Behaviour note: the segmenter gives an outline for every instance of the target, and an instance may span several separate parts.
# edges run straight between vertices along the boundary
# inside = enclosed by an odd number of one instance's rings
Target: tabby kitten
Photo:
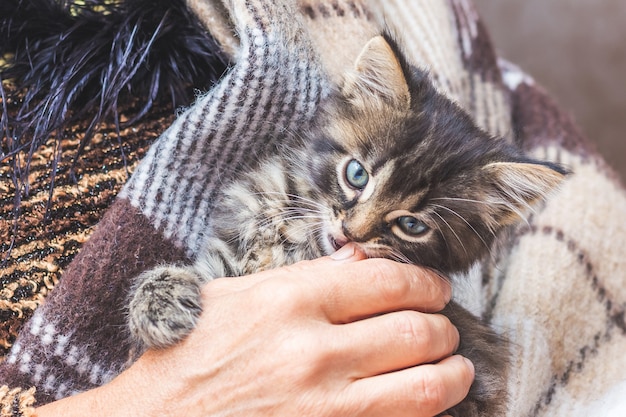
[[[346,75],[344,84],[322,107],[316,122],[301,145],[275,156],[225,190],[210,220],[208,243],[193,266],[160,266],[139,276],[132,295],[129,318],[132,336],[146,347],[166,347],[187,336],[201,311],[200,286],[213,278],[243,275],[329,254],[349,242],[354,242],[370,257],[384,257],[429,267],[447,276],[465,271],[487,254],[500,230],[524,217],[531,205],[542,199],[562,181],[565,172],[555,165],[530,159],[502,139],[492,138],[476,126],[465,112],[435,89],[426,73],[409,65],[394,41],[387,34],[372,38],[358,57],[354,70]],[[453,302],[443,311],[460,330],[462,342],[459,352],[473,360],[478,374],[468,398],[448,413],[461,416],[498,415],[505,400],[505,374],[508,355],[506,344],[486,325]]]

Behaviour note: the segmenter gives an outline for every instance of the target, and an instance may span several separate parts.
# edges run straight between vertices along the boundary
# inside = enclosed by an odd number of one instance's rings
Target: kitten
[[[478,128],[464,111],[434,88],[425,72],[410,66],[391,37],[384,35],[372,38],[358,57],[354,70],[346,75],[344,85],[322,105],[314,127],[300,145],[273,157],[226,189],[211,218],[207,245],[193,266],[162,266],[139,275],[132,295],[129,317],[131,333],[145,347],[160,348],[176,343],[192,330],[201,311],[200,286],[213,278],[243,275],[329,254],[353,241],[370,257],[385,257],[431,268],[446,276],[466,271],[489,252],[498,233],[524,216],[532,204],[541,200],[563,180],[565,171],[553,164],[532,160],[502,139],[494,138]],[[505,374],[508,360],[507,344],[486,325],[452,301],[444,312],[459,329],[462,342],[458,352],[474,361],[477,377],[468,398],[447,413],[460,416],[499,415],[506,398]]]

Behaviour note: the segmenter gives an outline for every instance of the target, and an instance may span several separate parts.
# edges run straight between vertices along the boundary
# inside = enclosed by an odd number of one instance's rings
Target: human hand
[[[107,415],[142,416],[240,416],[255,417],[278,416],[434,416],[461,401],[467,393],[473,377],[473,367],[460,357],[451,355],[458,345],[458,333],[445,316],[429,313],[441,310],[450,297],[449,285],[423,269],[382,259],[368,259],[349,244],[333,256],[240,278],[221,279],[208,283],[203,292],[204,310],[195,331],[181,343],[168,349],[147,352],[130,368],[109,384],[85,395],[96,395],[91,416],[108,407]]]

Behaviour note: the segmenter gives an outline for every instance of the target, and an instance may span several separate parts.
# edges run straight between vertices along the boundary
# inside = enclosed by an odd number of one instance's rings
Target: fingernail
[[[342,247],[338,250],[330,255],[330,258],[337,261],[346,260],[354,256],[355,252],[355,247],[349,244]]]

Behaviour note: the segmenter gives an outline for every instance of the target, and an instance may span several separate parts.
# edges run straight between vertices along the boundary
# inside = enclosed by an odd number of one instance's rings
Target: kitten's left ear
[[[488,164],[482,168],[486,180],[489,185],[486,198],[490,204],[484,213],[489,215],[489,220],[500,226],[511,224],[526,216],[534,205],[546,199],[552,192],[556,190],[566,177],[567,172],[560,167],[547,164],[527,162],[497,162]]]
[[[346,74],[346,80],[343,89],[343,93],[352,100],[356,100],[362,104],[380,103],[381,99],[398,105],[403,109],[408,109],[410,105],[410,90],[398,54],[383,35],[378,35],[370,40],[365,46],[356,60],[354,71]]]

